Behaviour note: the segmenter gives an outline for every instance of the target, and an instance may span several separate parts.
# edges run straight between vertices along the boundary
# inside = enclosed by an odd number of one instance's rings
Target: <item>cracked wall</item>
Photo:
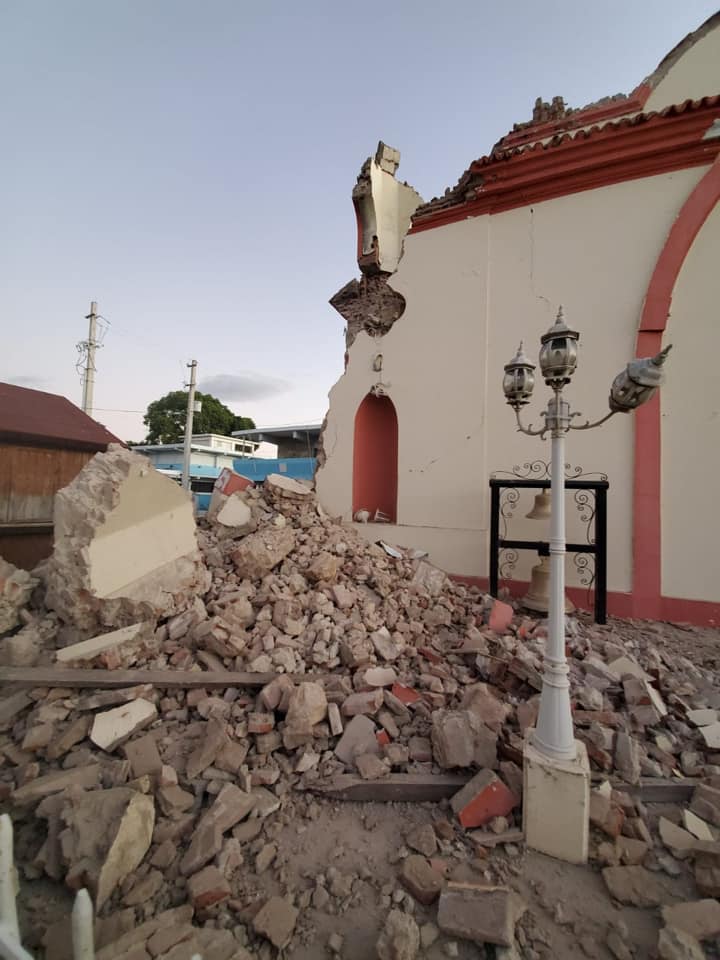
[[[518,435],[501,390],[503,367],[514,354],[522,337],[531,356],[536,356],[539,337],[548,329],[561,302],[572,325],[581,331],[579,369],[568,392],[573,407],[589,417],[605,412],[609,383],[634,353],[637,327],[648,282],[668,230],[705,168],[696,168],[595,189],[494,215],[479,216],[407,236],[400,265],[387,284],[407,302],[402,318],[380,337],[360,328],[349,348],[346,372],[331,390],[326,429],[326,456],[316,475],[318,497],[329,514],[352,518],[353,420],[363,399],[379,381],[396,408],[398,420],[398,492],[396,525],[369,525],[363,530],[371,540],[380,538],[429,550],[434,561],[453,573],[482,576],[488,573],[489,474],[550,457],[549,443]],[[609,474],[609,588],[618,591],[631,589],[632,560],[633,420],[618,416],[594,434],[573,433],[566,460],[574,466]],[[523,518],[533,504],[529,493],[512,518],[512,536],[536,540],[544,535],[538,523]],[[585,538],[576,505],[568,501],[569,538]],[[526,419],[537,425],[547,390],[540,382]],[[536,556],[522,553],[512,576],[527,580]],[[567,561],[569,582],[580,583],[571,560]]]

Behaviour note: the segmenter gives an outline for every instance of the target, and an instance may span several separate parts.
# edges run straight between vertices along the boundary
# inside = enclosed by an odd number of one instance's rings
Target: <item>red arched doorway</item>
[[[394,523],[397,517],[398,437],[398,422],[395,407],[389,398],[368,394],[361,403],[355,417],[354,434],[353,481],[353,516],[359,510],[369,510],[372,520],[377,509]]]

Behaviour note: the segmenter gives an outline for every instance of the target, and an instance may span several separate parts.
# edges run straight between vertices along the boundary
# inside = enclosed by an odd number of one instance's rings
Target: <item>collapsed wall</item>
[[[388,280],[396,270],[402,256],[405,237],[411,225],[413,213],[423,201],[419,194],[408,184],[397,180],[395,176],[401,158],[398,151],[380,142],[374,157],[369,157],[363,165],[352,193],[358,228],[358,263],[362,279],[350,281],[330,299],[330,303],[346,321],[346,347],[348,351],[359,331],[365,330],[371,335],[385,335],[405,310],[405,299],[389,285]]]
[[[191,497],[174,482],[154,469],[146,458],[113,444],[106,453],[97,454],[68,486],[56,493],[54,522],[55,532],[54,552],[42,571],[47,587],[46,604],[62,621],[80,630],[92,631],[99,626],[125,626],[142,619],[160,619],[183,611],[209,588],[210,577],[198,549]]]

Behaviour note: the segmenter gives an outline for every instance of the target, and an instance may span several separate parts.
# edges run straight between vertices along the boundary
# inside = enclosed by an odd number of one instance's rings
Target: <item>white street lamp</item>
[[[551,435],[551,528],[549,548],[551,563],[551,591],[549,611],[549,632],[544,663],[543,685],[537,724],[531,736],[532,746],[551,761],[574,761],[576,756],[569,692],[568,669],[565,652],[564,605],[565,593],[565,555],[564,452],[565,434],[571,429],[591,429],[603,423],[618,412],[629,412],[651,398],[665,378],[662,370],[670,345],[655,357],[634,360],[613,380],[609,400],[610,412],[594,423],[573,424],[572,420],[581,414],[570,412],[570,405],[562,396],[563,387],[569,383],[577,365],[579,333],[566,327],[561,306],[554,324],[541,338],[539,362],[545,382],[554,392],[541,416],[546,419],[542,428],[523,427],[520,418],[520,408],[528,403],[532,395],[535,366],[523,355],[522,342],[515,358],[504,367],[503,388],[507,401],[515,411],[519,431],[531,436]]]

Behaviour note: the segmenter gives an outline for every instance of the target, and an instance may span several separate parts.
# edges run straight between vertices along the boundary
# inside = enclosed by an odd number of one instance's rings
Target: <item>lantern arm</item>
[[[521,432],[529,436],[540,436],[543,440],[549,428],[547,422],[539,429],[534,429],[532,423],[527,427],[523,426],[520,417],[520,409],[518,405],[514,407],[515,412],[518,432]],[[541,411],[540,416],[547,417],[547,411]]]
[[[585,423],[579,424],[570,424],[569,429],[576,430],[583,430],[592,429],[603,424],[618,412],[617,410],[612,410],[600,419],[592,423],[588,419]],[[573,416],[577,416],[581,414],[573,414]]]

